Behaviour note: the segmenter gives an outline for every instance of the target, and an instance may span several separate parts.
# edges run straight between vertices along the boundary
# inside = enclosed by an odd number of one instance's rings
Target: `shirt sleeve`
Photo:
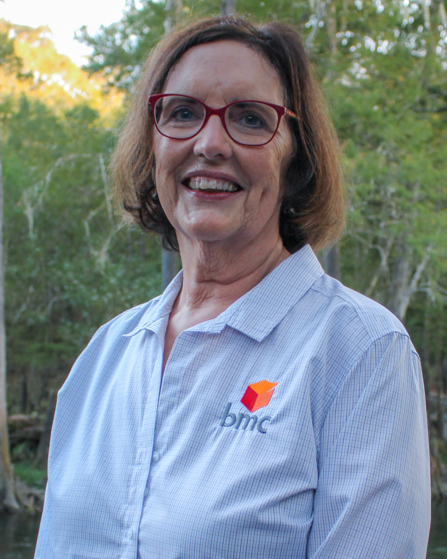
[[[393,332],[374,342],[348,374],[332,404],[322,428],[319,464],[319,478],[314,500],[314,519],[308,542],[307,558],[312,559],[424,559],[426,555],[430,521],[430,465],[424,388],[419,358],[407,335]]]

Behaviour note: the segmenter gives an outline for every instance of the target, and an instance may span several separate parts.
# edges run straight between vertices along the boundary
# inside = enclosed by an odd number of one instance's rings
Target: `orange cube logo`
[[[248,386],[240,402],[251,412],[253,412],[268,405],[274,392],[274,387],[279,383],[272,383],[264,380]]]

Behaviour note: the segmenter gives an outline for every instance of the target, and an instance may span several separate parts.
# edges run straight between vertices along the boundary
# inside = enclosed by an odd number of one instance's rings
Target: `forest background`
[[[77,38],[94,49],[84,70],[56,52],[47,28],[29,28],[0,20],[0,145],[3,164],[3,245],[4,317],[0,314],[0,502],[11,508],[15,506],[9,447],[17,467],[26,462],[44,468],[56,391],[64,381],[73,362],[98,326],[117,314],[160,293],[162,286],[160,245],[156,239],[122,223],[113,206],[113,188],[106,169],[143,60],[161,36],[177,22],[234,9],[234,3],[209,0],[128,1],[122,20],[90,36],[86,28],[79,31]],[[447,398],[447,211],[446,163],[447,159],[447,19],[444,0],[281,0],[275,1],[237,0],[237,13],[262,21],[277,19],[293,25],[304,37],[342,145],[347,182],[347,228],[339,243],[319,255],[327,270],[349,286],[383,303],[404,322],[421,356],[430,417],[433,493],[447,495]],[[5,365],[1,342],[3,318],[7,343],[7,395],[11,446],[6,432]]]

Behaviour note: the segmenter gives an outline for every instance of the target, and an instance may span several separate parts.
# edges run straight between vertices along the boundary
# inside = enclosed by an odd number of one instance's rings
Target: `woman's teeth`
[[[220,180],[201,177],[193,177],[187,181],[187,185],[194,190],[218,190],[223,191],[234,192],[239,189],[235,183],[227,181],[222,181]]]

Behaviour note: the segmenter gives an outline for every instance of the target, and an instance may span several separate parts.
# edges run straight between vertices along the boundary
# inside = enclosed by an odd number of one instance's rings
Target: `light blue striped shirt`
[[[181,273],[160,297],[126,312],[100,328],[74,366],[59,395],[51,442],[48,487],[35,559],[307,559],[425,559],[430,520],[430,474],[425,399],[419,359],[402,324],[384,308],[325,275],[310,247],[305,247],[278,266],[256,286],[216,318],[186,330],[177,337],[162,377],[164,337],[170,312],[182,283]],[[240,402],[248,388],[251,399],[247,406]],[[256,385],[265,380],[272,385]]]

